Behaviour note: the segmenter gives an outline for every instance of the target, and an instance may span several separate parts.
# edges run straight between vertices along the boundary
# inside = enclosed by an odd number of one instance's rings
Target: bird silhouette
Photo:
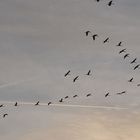
[[[48,102],[48,107],[51,103],[52,105],[52,102]]]
[[[127,49],[122,49],[119,53],[120,54],[127,51],[125,50]]]
[[[65,99],[69,98],[69,96],[65,96]]]
[[[91,71],[90,69],[86,75],[90,76],[91,75]]]
[[[97,39],[95,38],[99,36],[97,34],[93,34],[95,35],[92,35],[93,40]]]
[[[122,46],[122,42],[120,42],[116,45],[118,46]]]
[[[78,81],[79,76],[76,76],[73,80],[74,83],[77,79]]]
[[[130,53],[129,55],[128,53],[124,55],[124,59],[127,59],[125,58],[129,57]]]
[[[6,114],[3,114],[3,118],[6,118],[4,117],[8,116],[7,112]]]
[[[131,64],[136,63],[137,58],[136,58],[130,62]]]
[[[123,91],[116,94],[121,95],[126,93],[126,91]]]
[[[132,82],[134,78],[133,77],[129,80],[128,81],[128,82]]]
[[[62,97],[59,101],[59,102],[63,102],[63,98]]]
[[[112,0],[108,2],[108,6],[112,6],[113,4],[113,0]]]
[[[139,64],[135,66],[134,69],[135,71],[138,67],[139,69],[140,64]]]
[[[109,42],[109,37],[107,38],[102,42],[105,43]]]
[[[73,98],[78,97],[78,95],[74,95]]]
[[[85,34],[86,32],[86,36],[90,35],[88,34],[92,32],[90,31],[86,31]]]
[[[18,104],[17,101],[14,105],[15,106],[19,105]]]
[[[39,105],[39,100],[35,105],[35,106]]]
[[[105,97],[109,96],[109,92],[105,94]]]
[[[91,94],[87,94],[86,97],[92,96],[91,95]]]
[[[66,76],[70,75],[70,70],[63,76],[67,77]]]
[[[4,107],[3,103],[2,105],[1,103],[0,107]]]

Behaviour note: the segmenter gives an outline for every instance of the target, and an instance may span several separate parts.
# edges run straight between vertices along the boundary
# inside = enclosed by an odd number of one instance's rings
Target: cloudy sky
[[[137,57],[137,63],[140,63],[140,57],[139,59],[140,50],[139,46],[140,42],[140,31],[139,27],[140,23],[139,12],[140,14],[140,0],[114,0],[114,4],[111,8],[107,6],[108,0],[103,0],[99,3],[93,0],[12,0],[1,0],[0,3],[0,82],[0,102],[5,103],[5,107],[0,109],[0,139],[5,140],[36,140],[40,139],[61,140],[94,140],[138,140],[140,137],[139,131],[140,127],[140,97],[138,84],[140,83],[139,70],[132,70],[136,64],[132,65],[130,63],[133,59]],[[77,106],[40,106],[36,107],[26,102],[34,103],[39,100],[42,103],[47,103],[50,101],[57,104],[59,99],[68,95],[70,98],[62,104],[79,105]],[[128,108],[123,110],[115,109],[79,107],[80,106],[107,106],[111,107]],[[93,41],[91,36],[86,38],[85,31],[89,30],[94,34],[98,34],[99,36],[96,41]],[[124,48],[130,53],[130,57],[123,60],[124,54],[119,55],[119,51]],[[15,102],[17,101],[21,104],[16,108],[8,102]],[[122,91],[128,92],[120,97],[115,94]],[[71,74],[65,79],[64,74],[71,69]],[[73,78],[78,75],[80,78],[74,83],[72,82]],[[103,44],[103,41],[108,37],[110,38],[109,43]],[[103,96],[109,91],[110,95],[106,100]],[[10,114],[5,119],[1,118],[4,113]],[[88,76],[85,75],[90,68],[92,75]],[[131,84],[127,81],[134,76],[134,80]],[[79,98],[75,99],[71,97],[78,93]],[[123,42],[121,47],[115,47],[121,41]],[[89,92],[93,95],[88,98],[85,97]]]

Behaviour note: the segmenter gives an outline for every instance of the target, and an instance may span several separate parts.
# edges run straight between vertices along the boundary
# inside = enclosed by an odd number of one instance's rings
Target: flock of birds
[[[71,98],[68,96],[63,97],[65,98],[60,98],[59,103],[61,103],[65,101],[66,99]],[[38,101],[33,105],[35,106],[39,106],[40,105],[40,101]],[[5,113],[1,116],[4,118],[9,115],[7,114],[9,113]],[[116,93],[119,95],[126,93],[126,91],[121,91],[123,92]],[[111,94],[109,92],[104,95],[105,97],[105,98],[109,96]],[[18,102],[15,102],[14,106],[16,107],[19,106]],[[87,96],[85,97],[89,97],[93,95],[90,93],[85,95]],[[74,98],[78,98],[79,96],[76,94],[72,96]],[[46,103],[48,104],[48,106],[54,103],[51,102]],[[3,103],[2,105],[1,103],[0,108],[5,107]]]
[[[61,98],[59,99],[59,103],[65,102],[63,101],[67,99],[71,97],[68,96],[63,97],[65,98]],[[38,101],[33,105],[35,106],[39,106],[40,105],[40,101]],[[3,116],[4,119],[7,115],[8,117],[8,113],[4,113],[2,116]],[[19,106],[19,104],[20,103],[16,102],[14,104],[15,107]],[[74,98],[80,97],[76,94],[72,96]],[[2,104],[1,103],[0,108],[5,107],[5,106],[6,105]],[[91,93],[90,93],[85,96],[88,97],[92,95]],[[48,106],[54,103],[51,102],[46,103],[48,104]],[[107,95],[106,93],[105,97],[109,96]],[[65,73],[65,75],[66,75],[66,74]]]
[[[119,52],[119,54],[123,54],[124,53],[123,59],[124,58],[125,59],[131,56],[129,55],[131,54],[127,53],[127,49],[126,48],[122,48]],[[134,58],[134,59],[130,61],[130,64],[136,64],[133,68],[133,70],[139,69],[140,68],[140,64],[137,63],[137,57]],[[85,32],[86,36],[92,35],[91,36],[94,42],[98,36],[99,38],[98,34],[92,34],[91,31],[89,31],[89,30]],[[103,39],[103,44],[108,43],[110,39],[108,36],[104,41]],[[122,41],[121,41],[115,46],[119,47],[122,47]],[[134,78],[133,77],[128,81],[131,82],[132,82]],[[140,84],[136,85],[139,86],[140,86]]]
[[[88,30],[88,31],[85,32],[85,34],[88,38],[90,36],[94,42],[99,36],[98,34],[92,34],[92,32]],[[120,54],[124,54],[123,57],[123,59],[125,59],[129,57],[131,56],[129,55],[131,54],[127,53],[127,49],[126,48],[122,48],[118,53]],[[137,57],[132,60],[130,62],[131,66],[133,64],[135,64],[133,68],[133,70],[139,69],[140,68],[140,64],[137,63]],[[59,103],[61,103],[65,101],[66,99],[71,98],[68,95],[64,97],[59,99]],[[104,41],[103,39],[103,44],[107,43],[111,40],[110,39],[108,36]],[[64,75],[64,77],[66,77],[70,75],[71,71],[72,70],[68,70]],[[112,0],[108,2],[107,5],[110,6],[114,5],[113,0]],[[79,76],[77,76],[73,78],[73,83],[75,83],[79,78]],[[126,92],[128,91],[122,91],[115,94],[120,95],[127,93]],[[91,70],[89,70],[86,74],[87,76],[91,76],[92,74]],[[119,47],[122,47],[122,41],[121,41],[115,46]],[[38,101],[33,105],[36,106],[40,105],[40,101]],[[104,95],[105,98],[111,95],[110,94],[109,92]],[[132,76],[132,78],[127,81],[129,82],[133,82],[134,78]],[[2,116],[3,116],[4,119],[7,115],[8,117],[8,113],[4,113]],[[15,107],[19,106],[19,104],[20,103],[16,102],[14,104]],[[78,94],[74,95],[73,94],[72,98],[76,98],[80,96],[76,95]],[[85,97],[89,97],[93,95],[90,93],[85,95],[87,96]],[[2,104],[1,103],[0,108],[5,107],[5,106],[6,105]],[[52,102],[48,102],[48,106],[54,103],[52,103]],[[96,2],[100,2],[102,0],[95,0]],[[140,84],[137,84],[137,86],[140,86]]]
[[[63,103],[66,99],[70,98],[68,95],[64,97],[59,99],[59,103]],[[71,71],[69,69],[64,75],[64,77],[66,77],[70,75]],[[126,92],[126,91],[122,91],[115,94],[120,95],[127,93]],[[91,70],[89,70],[86,74],[87,76],[91,76],[92,74]],[[79,76],[75,76],[77,77],[74,77],[73,82],[74,83],[78,80]],[[108,91],[104,96],[105,98],[109,96],[110,96],[110,94]],[[37,101],[34,105],[34,106],[38,106],[40,103],[40,101]],[[130,62],[131,64],[136,63],[136,59],[135,59]],[[92,33],[89,31],[84,32],[86,33],[86,36],[89,36],[89,33]],[[103,43],[105,43],[109,41],[109,38],[108,38],[104,40]],[[18,102],[15,102],[14,106],[16,107],[19,106]],[[6,114],[3,114],[3,118],[4,118],[9,115],[7,114],[9,113],[4,113]],[[85,95],[87,96],[85,97],[89,97],[93,95],[90,93]],[[80,97],[76,94],[71,97],[74,98]],[[134,78],[133,77],[129,80],[128,81],[128,82],[132,82]],[[122,42],[119,42],[117,46],[121,46]],[[48,102],[48,106],[54,103],[50,102],[52,101]],[[2,105],[1,103],[0,108],[5,107],[3,103]],[[121,50],[119,53],[125,52],[123,50],[125,49]],[[138,65],[134,67],[135,70],[137,66],[138,68]],[[97,35],[94,35],[91,37],[95,36],[99,36]],[[140,84],[137,85],[140,86]],[[125,55],[124,58],[125,60]]]

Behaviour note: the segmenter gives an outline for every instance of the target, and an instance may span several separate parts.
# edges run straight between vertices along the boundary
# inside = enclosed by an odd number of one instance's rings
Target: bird
[[[122,49],[119,53],[120,54],[127,51],[125,50],[127,49]]]
[[[108,2],[108,6],[112,6],[113,4],[113,0],[112,0]]]
[[[39,105],[39,100],[35,105],[35,106]]]
[[[93,40],[97,39],[95,38],[99,36],[97,34],[93,34],[95,35],[92,35]]]
[[[4,107],[3,103],[2,105],[1,103],[0,107]]]
[[[66,76],[70,75],[70,70],[63,76],[67,77]]]
[[[65,96],[65,99],[69,98],[69,96]]]
[[[63,102],[63,98],[62,97],[59,101],[59,102]]]
[[[101,0],[96,0],[96,2],[99,2]]]
[[[91,75],[91,71],[90,69],[86,75],[89,75],[87,76]]]
[[[122,42],[120,42],[115,46],[122,46]]]
[[[92,32],[90,31],[86,31],[85,34],[86,32],[86,36],[90,35],[88,34]]]
[[[140,64],[139,64],[135,66],[134,69],[135,71],[138,67],[139,69]]]
[[[109,96],[109,92],[105,94],[105,97]]]
[[[8,116],[7,112],[6,114],[3,114],[3,118],[6,118],[4,117]]]
[[[51,103],[52,105],[52,102],[48,102],[48,107]]]
[[[125,91],[123,91],[121,92],[116,94],[121,95],[127,92]]]
[[[109,38],[110,37],[106,38],[103,42],[104,43],[109,42]]]
[[[78,81],[79,76],[76,76],[73,80],[74,83],[77,79]]]
[[[129,80],[128,81],[128,82],[132,82],[134,78],[133,77]]]
[[[74,95],[73,98],[78,97],[78,95]]]
[[[129,63],[131,64],[136,63],[137,58],[136,58]]]
[[[87,94],[86,97],[92,96],[91,95],[91,94]]]
[[[19,105],[18,104],[17,101],[14,105],[15,106]]]
[[[128,57],[129,57],[130,53],[129,55],[128,53],[124,55],[124,59]]]

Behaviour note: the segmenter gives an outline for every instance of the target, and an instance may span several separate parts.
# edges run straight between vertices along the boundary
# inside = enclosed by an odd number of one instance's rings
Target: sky
[[[137,57],[137,63],[140,63],[140,57],[139,59],[140,50],[139,46],[140,42],[140,31],[139,27],[140,23],[139,12],[140,14],[140,0],[114,0],[114,5],[107,7],[108,0],[102,0],[98,3],[93,0],[12,0],[0,0],[0,65],[0,103],[4,103],[5,107],[0,109],[0,139],[5,140],[36,140],[40,139],[61,140],[70,139],[77,140],[126,140],[138,140],[140,137],[139,133],[140,125],[140,97],[138,84],[140,83],[139,70],[132,70],[136,64],[132,65],[130,63],[133,59]],[[41,105],[35,108],[32,104],[38,101],[41,103],[47,103],[50,101],[57,105],[51,106]],[[91,36],[86,37],[85,31],[89,30],[94,34],[98,34],[97,40],[93,41]],[[119,54],[119,51],[125,48],[130,53],[130,57],[123,60],[124,54]],[[59,99],[68,95],[71,98],[64,102],[64,106],[58,106]],[[99,106],[124,108],[126,109],[92,108],[90,106]],[[126,94],[117,97],[116,93],[126,90]],[[69,70],[71,70],[70,76],[66,77],[63,75]],[[109,43],[103,44],[103,41],[109,36]],[[87,70],[91,70],[92,76],[86,76]],[[74,84],[72,79],[78,75],[79,78]],[[20,104],[17,108],[12,105],[16,101]],[[4,120],[2,117],[3,113],[8,113],[8,115]],[[134,80],[131,84],[127,81],[134,76]],[[123,42],[121,47],[115,46],[121,41]],[[109,92],[109,97],[105,99],[104,95]],[[77,94],[78,98],[73,99],[72,96]],[[92,96],[88,98],[86,96],[90,92]],[[87,106],[89,107],[78,107],[80,106]]]

